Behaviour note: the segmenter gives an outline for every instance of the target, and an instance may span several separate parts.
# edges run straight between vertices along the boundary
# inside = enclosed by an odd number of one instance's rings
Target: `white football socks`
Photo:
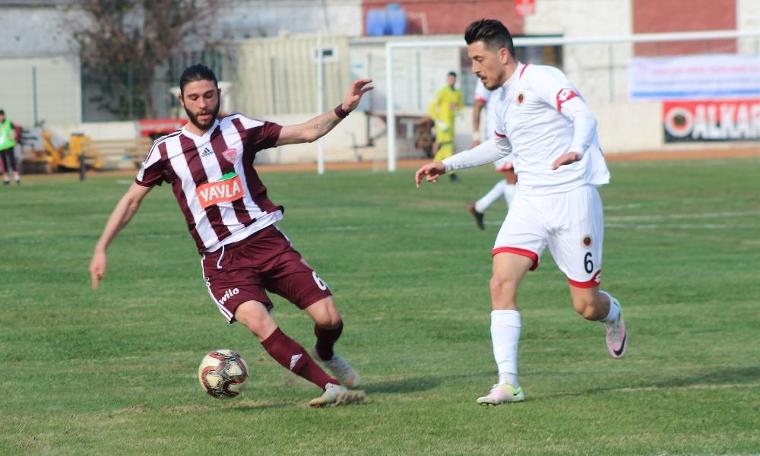
[[[475,210],[480,213],[484,213],[487,209],[491,205],[500,198],[505,197],[505,189],[507,186],[505,180],[501,179],[488,192],[475,203]]]
[[[493,310],[491,313],[491,330],[494,358],[498,367],[499,384],[512,384],[515,388],[519,386],[517,378],[517,360],[518,348],[521,326],[521,319],[519,311],[515,310]]]
[[[610,304],[608,315],[601,322],[609,322],[613,323],[617,321],[620,315],[620,309],[616,301],[611,294],[603,290],[599,290],[599,292],[605,295],[609,298]]]

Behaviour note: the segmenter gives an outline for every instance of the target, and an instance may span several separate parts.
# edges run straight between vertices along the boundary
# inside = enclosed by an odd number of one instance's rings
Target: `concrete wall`
[[[214,31],[220,39],[242,39],[280,36],[284,34],[300,34],[309,33],[342,34],[350,36],[357,36],[362,34],[361,0],[324,0],[314,1],[292,0],[223,0],[224,7],[218,10],[218,19],[219,27]]]
[[[465,28],[472,22],[486,17],[501,20],[513,34],[518,35],[523,34],[523,18],[515,12],[515,0],[451,0],[444,2],[412,0],[363,0],[362,5],[362,21],[366,31],[367,11],[374,9],[384,10],[388,4],[399,4],[405,13],[407,21],[407,33],[418,35],[431,35],[454,34],[462,38]],[[540,3],[544,0],[539,0],[535,3]]]
[[[737,12],[736,0],[692,0],[685,2],[654,0],[633,0],[633,33],[657,33],[683,31],[723,30],[734,29],[737,23],[736,16]],[[636,43],[635,52],[637,56],[686,55],[692,54],[715,53],[719,52],[730,53],[736,52],[736,40],[712,40],[708,41],[691,41],[660,43]]]
[[[33,56],[53,56],[76,53],[78,48],[70,32],[70,22],[73,18],[66,13],[64,9],[44,6],[37,7],[1,6],[2,25],[0,33],[0,59],[9,58],[27,58]]]
[[[378,131],[384,128],[383,122],[376,118],[368,118],[363,112],[354,112],[334,128],[329,134],[322,138],[326,162],[357,161],[371,161],[385,158],[385,147],[366,148],[361,146],[367,145],[367,121],[371,122],[373,131]],[[282,146],[267,150],[257,154],[256,163],[317,163],[317,143],[303,144]],[[297,124],[308,120],[313,114],[303,115],[269,116],[265,119],[285,125]]]
[[[317,94],[318,66],[315,58],[318,40],[316,35],[298,35],[300,36],[252,39],[237,43],[231,43],[227,48],[235,51],[231,59],[235,68],[233,93],[231,97],[232,109],[255,116],[310,112],[317,112]],[[334,58],[325,58],[324,63],[324,93],[326,106],[338,104],[349,85],[349,73],[348,38],[344,36],[324,36],[322,42],[323,48],[330,48],[334,53]]]
[[[394,107],[400,112],[408,114],[423,114],[438,89],[446,84],[446,76],[449,71],[461,72],[461,47],[437,48],[420,48],[394,50]],[[425,37],[409,36],[408,37],[358,38],[353,39],[349,42],[351,78],[368,77],[373,78],[375,89],[369,95],[367,103],[362,105],[362,109],[384,113],[386,109],[386,65],[385,42],[390,41],[419,41]],[[435,37],[436,40],[446,39],[459,41],[460,36],[447,35]],[[457,86],[461,86],[461,78]]]
[[[19,58],[0,59],[0,109],[4,109],[9,119],[26,127],[33,126],[34,122],[44,120],[47,124],[81,122],[81,95],[79,58],[75,55],[62,55],[57,57]]]
[[[737,20],[736,29],[743,30],[749,31],[754,30],[760,30],[760,1],[754,0],[737,0]],[[739,40],[739,51],[742,53],[753,54],[755,55],[760,54],[760,38],[756,38],[752,40]]]

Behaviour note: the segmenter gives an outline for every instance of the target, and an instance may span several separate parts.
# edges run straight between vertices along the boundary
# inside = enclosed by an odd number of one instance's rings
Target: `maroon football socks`
[[[324,389],[327,383],[340,384],[337,380],[327,375],[299,344],[290,338],[278,328],[267,338],[260,343],[273,359],[287,369]]]
[[[343,323],[341,320],[336,328],[321,328],[315,325],[314,333],[315,333],[317,340],[315,349],[320,358],[325,361],[332,359],[334,354],[333,349],[334,345],[341,335],[343,328]]]

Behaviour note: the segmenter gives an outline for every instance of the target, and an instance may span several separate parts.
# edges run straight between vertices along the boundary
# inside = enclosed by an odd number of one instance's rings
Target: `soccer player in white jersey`
[[[599,289],[602,261],[603,219],[602,204],[596,187],[609,182],[609,174],[598,141],[595,118],[575,88],[560,70],[548,66],[528,65],[516,61],[511,35],[500,21],[483,19],[470,24],[465,33],[472,70],[488,89],[502,88],[497,99],[499,104],[496,138],[444,160],[423,165],[416,173],[415,180],[418,188],[423,179],[433,183],[446,172],[486,164],[509,155],[519,179],[515,196],[496,239],[493,250],[493,269],[490,284],[492,310],[491,329],[494,356],[498,369],[498,381],[487,395],[478,398],[477,403],[493,405],[524,400],[524,394],[518,380],[517,359],[521,320],[516,301],[517,290],[526,273],[537,268],[542,251],[548,247],[557,265],[567,278],[573,307],[584,319],[604,322],[607,348],[613,359],[622,357],[627,347],[627,334],[618,301],[610,294]]]
[[[220,92],[214,72],[201,64],[186,68],[180,79],[179,99],[190,120],[182,129],[155,141],[133,183],[115,207],[96,245],[89,268],[93,288],[97,288],[106,271],[106,252],[110,243],[138,211],[141,202],[154,186],[169,182],[202,258],[203,278],[213,301],[228,322],[240,321],[257,337],[266,351],[282,366],[322,388],[323,394],[309,402],[311,406],[339,405],[364,401],[364,391],[354,389],[360,382],[358,374],[345,359],[334,353],[333,346],[342,333],[343,322],[327,285],[292,246],[287,238],[274,224],[283,217],[283,208],[272,203],[253,166],[256,152],[278,145],[312,142],[328,133],[357,106],[363,94],[372,88],[369,78],[354,81],[340,104],[335,109],[297,125],[283,126],[234,114],[218,119]],[[301,345],[282,332],[270,313],[272,305],[266,291],[281,295],[309,314],[315,323],[316,346],[313,354],[327,366],[334,376],[327,375]]]
[[[482,197],[468,207],[470,214],[474,217],[476,224],[481,230],[485,230],[484,219],[485,211],[496,201],[503,198],[508,207],[511,203],[514,194],[517,178],[509,157],[505,157],[494,162],[494,166],[498,172],[503,173],[504,179],[499,181]],[[478,80],[474,96],[472,124],[473,134],[471,148],[480,144],[480,114],[485,106],[486,112],[486,119],[484,133],[486,141],[493,138],[497,120],[497,96],[493,94],[502,90],[501,86],[493,91],[486,88],[481,80]],[[494,101],[489,102],[493,95]]]

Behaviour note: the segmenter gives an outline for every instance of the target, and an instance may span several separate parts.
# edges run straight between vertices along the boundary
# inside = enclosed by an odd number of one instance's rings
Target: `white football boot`
[[[339,406],[360,403],[364,402],[366,398],[365,392],[360,390],[350,390],[343,386],[330,383],[328,383],[323,394],[309,402],[309,407]]]
[[[509,384],[497,384],[493,386],[488,395],[478,398],[476,403],[484,405],[497,405],[510,402],[517,402],[524,401],[525,397],[521,387],[516,388]]]
[[[314,348],[312,352],[314,358],[322,362],[342,385],[349,388],[356,388],[361,385],[361,378],[355,370],[346,359],[335,353],[330,360],[322,360]]]
[[[610,296],[611,302],[617,305],[620,311],[617,321],[613,322],[605,322],[606,340],[606,344],[609,352],[612,357],[617,359],[623,357],[627,348],[628,342],[628,336],[625,324],[622,315],[622,310],[617,299]]]

